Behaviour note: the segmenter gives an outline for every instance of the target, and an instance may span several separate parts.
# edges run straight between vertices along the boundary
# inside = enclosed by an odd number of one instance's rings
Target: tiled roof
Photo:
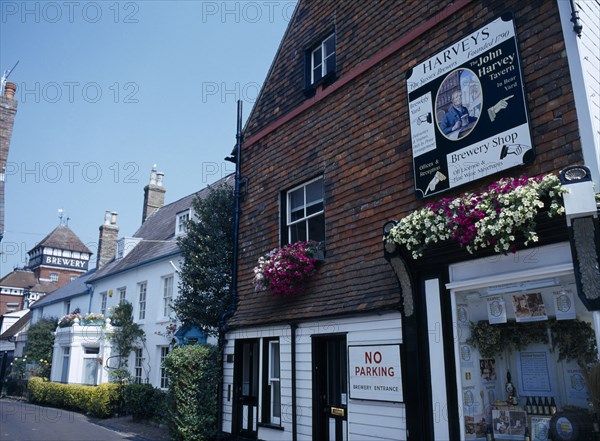
[[[33,272],[29,270],[18,269],[9,273],[3,277],[0,281],[0,286],[12,287],[19,288],[30,288],[36,285],[38,282]]]
[[[324,293],[310,287],[306,293],[295,297],[283,298],[277,297],[268,292],[254,292],[247,289],[239,291],[238,305],[235,313],[227,322],[229,326],[233,328],[280,323],[287,323],[301,320],[336,317],[344,315],[351,315],[366,312],[396,310],[400,308],[401,297],[399,288],[390,295],[390,286],[397,285],[397,281],[382,271],[379,278],[383,277],[380,283],[375,282],[364,287],[356,286],[341,286]]]
[[[56,290],[58,286],[56,282],[46,281],[41,280],[43,281],[38,281],[30,290],[31,292],[42,293],[48,294]]]
[[[25,328],[28,324],[31,318],[31,314],[29,311],[3,333],[0,336],[0,340],[7,340],[8,338],[13,337]]]
[[[86,293],[88,289],[86,283],[91,276],[96,272],[96,269],[94,268],[60,288],[53,291],[37,301],[30,306],[30,309],[34,309],[65,300],[66,299]]]
[[[56,228],[37,244],[30,252],[37,248],[42,246],[60,249],[92,254],[91,250],[86,246],[83,243],[75,233],[68,227],[64,225],[60,225]]]
[[[92,282],[155,260],[180,253],[176,240],[175,230],[176,224],[176,214],[184,211],[190,208],[195,197],[203,198],[207,196],[211,187],[217,187],[224,183],[233,187],[234,175],[228,175],[203,189],[162,207],[151,214],[132,237],[143,239],[125,256],[121,259],[111,261],[101,268],[89,281]]]

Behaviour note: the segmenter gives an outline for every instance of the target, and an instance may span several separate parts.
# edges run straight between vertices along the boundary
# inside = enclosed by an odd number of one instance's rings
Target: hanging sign
[[[576,318],[575,304],[574,299],[574,295],[572,290],[563,290],[553,293],[553,300],[555,311],[556,316],[556,320],[570,320]]]
[[[506,308],[505,303],[502,297],[498,296],[497,297],[487,298],[487,306],[488,320],[490,324],[506,323],[507,321]]]
[[[518,49],[512,14],[506,14],[449,46],[439,53],[412,68],[406,75],[416,192],[418,197],[423,198],[504,170],[533,161],[534,154],[525,102],[525,96]]]
[[[372,346],[349,346],[349,387],[351,399],[361,399],[382,401],[403,402],[400,353],[400,345],[374,345]]]

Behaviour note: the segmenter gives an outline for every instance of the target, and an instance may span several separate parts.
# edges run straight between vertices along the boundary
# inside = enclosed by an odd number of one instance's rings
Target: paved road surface
[[[8,400],[0,400],[0,441],[97,441],[138,440],[145,439],[134,434],[119,433],[104,427],[91,423],[85,415],[74,412],[35,405],[23,402]]]

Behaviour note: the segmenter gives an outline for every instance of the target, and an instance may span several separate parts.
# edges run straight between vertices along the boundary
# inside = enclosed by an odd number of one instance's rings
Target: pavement
[[[134,421],[131,416],[124,416],[122,417],[116,417],[105,419],[98,419],[89,417],[89,421],[95,424],[112,430],[118,432],[123,435],[128,439],[134,441],[168,441],[171,439],[167,428],[152,422],[142,422]]]

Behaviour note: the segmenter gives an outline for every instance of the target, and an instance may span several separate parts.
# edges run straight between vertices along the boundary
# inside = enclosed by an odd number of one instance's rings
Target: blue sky
[[[258,94],[292,14],[296,1],[53,1],[4,1],[0,2],[0,68],[2,72],[19,63],[8,79],[18,85],[16,97],[19,102],[7,166],[5,235],[1,244],[0,277],[26,263],[26,252],[59,224],[58,209],[63,209],[70,228],[95,252],[97,246],[98,230],[106,210],[119,212],[120,236],[132,235],[141,223],[143,191],[154,163],[165,174],[166,202],[171,202],[202,188],[234,170],[233,164],[223,161],[235,144],[237,98],[243,100],[243,117],[245,121]]]

